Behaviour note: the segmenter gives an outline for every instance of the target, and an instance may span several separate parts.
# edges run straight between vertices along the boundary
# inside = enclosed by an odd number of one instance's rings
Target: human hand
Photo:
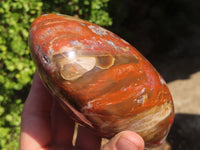
[[[29,94],[24,105],[22,116],[21,134],[20,141],[20,150],[48,150],[52,149],[59,150],[67,150],[71,149],[84,150],[96,150],[100,149],[101,145],[101,138],[94,135],[87,129],[83,127],[79,128],[75,146],[73,146],[72,142],[74,131],[75,122],[69,118],[56,102],[45,87],[43,85],[37,73],[35,73],[32,86]],[[102,150],[140,150],[144,149],[144,142],[142,138],[137,134],[133,132],[129,131],[123,131],[111,139],[107,144],[103,146]]]

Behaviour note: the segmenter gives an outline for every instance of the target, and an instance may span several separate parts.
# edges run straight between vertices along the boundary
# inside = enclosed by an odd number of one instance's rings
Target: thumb
[[[141,137],[137,134],[131,131],[124,131],[122,132],[121,132],[114,136],[107,144],[103,146],[102,150],[144,150],[144,142],[142,138],[143,137]]]

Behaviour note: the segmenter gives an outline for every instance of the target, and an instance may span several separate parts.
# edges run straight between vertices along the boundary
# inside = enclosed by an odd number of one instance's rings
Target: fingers
[[[51,96],[43,85],[37,73],[34,75],[33,84],[30,91],[30,92],[26,101],[24,105],[24,108],[22,114],[21,134],[20,143],[20,149],[23,150],[27,150],[27,149],[31,150],[36,149],[40,149],[48,146],[51,140],[51,136],[50,127],[51,129],[50,122],[50,114],[52,102],[52,98]]]
[[[26,101],[24,105],[22,116],[21,135],[20,142],[20,149],[23,150],[28,150],[26,149],[33,150],[40,149],[55,148],[60,150],[72,147],[72,141],[74,129],[74,122],[70,119],[67,116],[61,108],[55,101],[52,96],[49,92],[43,85],[37,73],[35,73],[32,86],[30,92]]]
[[[75,149],[80,150],[96,150],[100,149],[101,143],[101,138],[96,136],[97,135],[95,135],[88,129],[84,127],[80,126],[79,127],[78,133],[75,146]]]
[[[144,148],[144,142],[142,138],[137,134],[131,131],[124,131],[120,133],[113,137],[107,144],[103,146],[102,150],[143,150]]]
[[[34,150],[39,149],[43,150],[48,148],[53,145],[58,149],[64,149],[68,148],[72,146],[72,141],[74,129],[74,122],[70,119],[64,113],[60,107],[57,103],[53,103],[53,99],[52,97],[43,85],[37,73],[36,73],[34,77],[33,84],[31,90],[25,103],[22,115],[21,135],[20,140],[20,150]],[[114,137],[104,146],[102,150],[125,150],[123,149],[130,150],[144,150],[144,142],[142,138],[137,134],[133,132],[129,131],[125,131],[118,134]],[[93,134],[87,128],[79,127],[76,144],[75,145],[75,149],[88,150],[96,150],[100,148],[101,142],[101,138],[97,137]]]
[[[74,131],[74,121],[71,120],[61,108],[59,104],[55,101],[53,105],[52,112],[52,132],[53,136],[52,143],[53,141],[52,145],[54,145],[55,149],[60,149],[58,150],[65,149],[70,149],[68,148],[72,147],[72,142]]]
[[[49,92],[44,86],[39,76],[36,71],[33,79],[33,83],[28,96],[24,106],[24,110],[22,111],[25,111],[29,113],[34,113],[46,114],[50,115],[49,113],[51,110],[52,103],[53,99]]]

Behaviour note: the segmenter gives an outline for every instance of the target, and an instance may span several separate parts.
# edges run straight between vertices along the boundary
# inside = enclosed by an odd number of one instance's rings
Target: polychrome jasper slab
[[[39,17],[32,23],[30,31],[30,47],[32,56],[41,78],[48,88],[57,96],[64,109],[70,109],[73,117],[76,121],[92,130],[97,134],[102,137],[110,138],[120,131],[127,130],[131,130],[136,132],[142,136],[145,141],[146,146],[152,146],[162,143],[166,137],[173,122],[174,114],[173,102],[168,88],[164,80],[154,68],[134,47],[116,35],[109,31],[92,23],[69,16],[63,15],[48,14]]]

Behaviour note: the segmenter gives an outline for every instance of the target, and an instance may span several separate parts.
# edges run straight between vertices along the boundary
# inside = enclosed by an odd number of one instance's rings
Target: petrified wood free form
[[[72,113],[72,118],[81,124],[89,128],[101,137],[110,138],[120,131],[127,130],[131,130],[136,132],[142,136],[145,141],[146,146],[153,146],[162,143],[166,137],[172,124],[174,117],[174,110],[172,98],[168,88],[164,80],[151,64],[131,45],[113,33],[101,27],[83,20],[74,17],[63,15],[48,14],[39,17],[32,23],[30,31],[30,46],[32,57],[36,65],[41,78],[45,84],[59,100],[64,109],[70,109]]]

